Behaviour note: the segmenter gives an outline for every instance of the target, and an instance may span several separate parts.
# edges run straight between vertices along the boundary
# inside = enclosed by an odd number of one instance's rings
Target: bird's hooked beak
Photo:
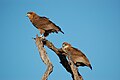
[[[31,15],[27,13],[26,17],[29,17]]]
[[[63,48],[68,48],[70,46],[64,43],[62,45]]]

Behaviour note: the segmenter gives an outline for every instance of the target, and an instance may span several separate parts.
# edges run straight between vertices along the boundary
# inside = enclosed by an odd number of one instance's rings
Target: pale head
[[[34,12],[27,12],[27,18],[28,16],[31,20],[33,17],[36,13]]]
[[[65,41],[62,45],[62,49],[65,53],[66,51],[66,49],[72,46],[68,43],[66,42]]]

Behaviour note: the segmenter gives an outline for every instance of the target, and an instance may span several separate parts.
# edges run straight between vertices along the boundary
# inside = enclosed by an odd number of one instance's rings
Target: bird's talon
[[[43,35],[40,35],[41,38],[43,38]]]
[[[43,36],[42,35],[42,39],[45,40],[47,38]]]

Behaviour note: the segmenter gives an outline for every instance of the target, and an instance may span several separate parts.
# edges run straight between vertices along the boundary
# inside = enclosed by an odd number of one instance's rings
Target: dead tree
[[[38,37],[38,35],[36,35],[36,39],[35,39],[37,47],[38,47],[39,53],[42,60],[47,66],[47,69],[42,78],[42,80],[47,80],[48,77],[53,70],[53,66],[49,59],[49,57],[47,56],[45,48],[43,47],[44,45],[42,41],[43,41],[43,38],[42,37]]]
[[[78,70],[74,65],[72,61],[70,59],[68,54],[68,61],[65,54],[63,50],[62,49],[62,48],[59,49],[55,47],[52,43],[52,42],[49,41],[41,37],[38,37],[36,34],[36,38],[34,38],[36,42],[36,44],[38,48],[40,55],[40,56],[42,60],[48,67],[45,73],[42,78],[42,80],[47,80],[48,76],[49,76],[53,69],[53,66],[48,57],[45,50],[44,45],[48,47],[50,49],[56,53],[60,60],[60,62],[63,66],[72,76],[73,80],[83,80],[83,79],[79,72],[78,71]]]

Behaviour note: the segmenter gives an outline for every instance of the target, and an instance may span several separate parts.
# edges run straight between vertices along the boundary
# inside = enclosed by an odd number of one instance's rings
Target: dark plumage
[[[71,59],[73,62],[77,67],[82,66],[88,66],[92,71],[92,67],[88,59],[81,51],[76,48],[72,47],[69,43],[65,42],[62,44],[62,48],[64,52],[68,55],[70,54],[71,58]]]
[[[64,33],[61,29],[61,28],[56,25],[47,18],[45,17],[38,16],[36,13],[32,12],[28,12],[27,15],[34,26],[39,30],[40,30],[40,34],[42,35],[42,34],[46,37],[51,33],[55,33],[53,32],[58,33],[59,31],[62,32],[64,35]]]

